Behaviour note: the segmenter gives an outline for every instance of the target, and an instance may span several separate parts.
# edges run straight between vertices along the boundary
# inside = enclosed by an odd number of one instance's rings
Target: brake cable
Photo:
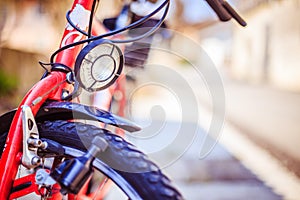
[[[114,30],[104,34],[97,36],[91,36],[91,38],[72,43],[73,44],[66,45],[57,50],[52,54],[50,59],[50,63],[54,63],[54,59],[57,54],[62,51],[75,46],[79,45],[96,40],[103,39],[101,38],[107,37],[123,32],[127,30],[132,29],[144,23],[150,19],[150,18],[156,14],[162,9],[166,6],[165,12],[163,17],[166,17],[168,10],[170,2],[170,0],[165,0],[159,7],[149,14],[143,17],[137,21],[130,24],[129,25],[119,29]],[[142,39],[143,38],[148,36],[158,29],[155,25],[155,29],[153,26],[154,29],[150,29],[148,34],[141,35],[144,37],[138,37],[127,40],[126,42],[131,42]],[[71,27],[75,26],[74,23],[70,23]],[[122,43],[124,42],[118,41],[114,41],[117,43]],[[162,17],[160,21],[163,21]],[[81,30],[81,32],[85,32]],[[77,31],[77,26],[76,29]]]

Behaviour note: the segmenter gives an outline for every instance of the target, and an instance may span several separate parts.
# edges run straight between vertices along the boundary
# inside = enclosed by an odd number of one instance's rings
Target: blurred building
[[[196,0],[190,0],[186,1],[181,1],[182,5],[182,22],[185,26],[181,24],[175,28],[196,40],[205,50],[220,70],[227,73],[228,77],[245,82],[253,84],[266,84],[279,89],[300,92],[300,71],[298,57],[300,50],[300,26],[299,22],[300,14],[299,10],[300,4],[300,0],[253,0],[249,1],[245,0],[230,0],[231,3],[247,21],[248,26],[244,28],[237,25],[233,20],[225,23],[219,23],[217,17],[205,2],[200,3]]]
[[[299,22],[300,14],[299,10],[300,6],[300,0],[290,0],[288,1],[267,1],[249,12],[247,14],[248,27],[243,32],[239,28],[235,28],[234,33],[234,39],[232,55],[231,71],[234,78],[253,83],[267,83],[280,88],[292,91],[300,91],[300,67],[298,57],[300,54],[300,26]]]

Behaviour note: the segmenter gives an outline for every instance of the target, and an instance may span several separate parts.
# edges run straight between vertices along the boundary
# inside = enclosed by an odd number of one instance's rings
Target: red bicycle
[[[155,10],[148,15],[122,28],[100,34],[97,24],[93,23],[94,15],[98,0],[74,0],[73,6],[67,14],[68,23],[64,32],[59,49],[51,55],[50,62],[51,70],[47,70],[40,81],[30,89],[16,110],[10,111],[0,117],[0,147],[1,151],[0,174],[0,199],[16,199],[34,193],[44,199],[62,199],[64,195],[69,199],[100,199],[105,195],[107,182],[112,182],[123,191],[127,199],[182,199],[181,195],[171,182],[161,171],[157,165],[152,162],[141,152],[132,145],[119,136],[110,132],[106,129],[79,122],[80,119],[92,120],[117,127],[131,132],[141,130],[135,124],[104,110],[89,106],[76,103],[77,97],[80,93],[81,88],[91,92],[102,90],[112,85],[121,74],[124,60],[122,52],[116,44],[132,42],[145,38],[157,30],[163,22],[168,12],[170,1],[166,0]],[[106,39],[109,37],[134,28],[144,23],[161,10],[164,10],[162,17],[157,24],[141,35],[128,39]],[[217,13],[221,20],[229,20],[232,16],[245,26],[243,21],[226,2],[215,0],[207,0]],[[21,166],[26,168],[26,174],[20,175]],[[94,183],[99,183],[96,187]]]

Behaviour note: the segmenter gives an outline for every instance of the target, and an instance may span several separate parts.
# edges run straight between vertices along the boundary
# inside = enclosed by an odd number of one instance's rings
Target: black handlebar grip
[[[227,9],[224,8],[222,4],[223,2],[223,0],[206,0],[207,2],[210,6],[215,12],[221,21],[228,21],[233,17],[229,14],[231,13],[228,13]]]

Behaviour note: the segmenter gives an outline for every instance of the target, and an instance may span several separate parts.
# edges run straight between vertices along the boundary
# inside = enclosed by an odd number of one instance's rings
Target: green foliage
[[[0,69],[0,96],[4,96],[10,94],[16,89],[17,89],[18,81],[16,80],[18,80],[16,76],[9,74],[4,71]]]

